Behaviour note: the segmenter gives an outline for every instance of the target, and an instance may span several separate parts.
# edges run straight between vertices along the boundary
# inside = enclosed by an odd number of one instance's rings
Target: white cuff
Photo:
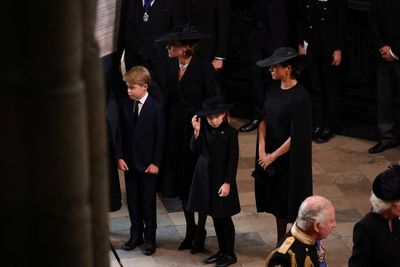
[[[391,49],[389,51],[391,55],[395,60],[399,60],[399,57],[393,53]]]

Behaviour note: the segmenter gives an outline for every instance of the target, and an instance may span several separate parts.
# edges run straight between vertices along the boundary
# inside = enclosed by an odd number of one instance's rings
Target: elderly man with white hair
[[[376,177],[373,183],[370,201],[373,210],[369,213],[355,225],[353,233],[353,247],[352,254],[349,260],[349,267],[375,267],[381,266],[400,267],[400,259],[399,261],[400,248],[400,165],[396,164],[391,166]]]
[[[280,266],[283,267],[309,267],[326,266],[325,259],[325,250],[320,240],[325,239],[332,231],[336,225],[335,214],[333,203],[324,197],[315,195],[307,198],[303,201],[299,209],[298,216],[290,231],[286,235],[284,239],[278,244],[277,248],[270,253],[266,262],[266,267]]]

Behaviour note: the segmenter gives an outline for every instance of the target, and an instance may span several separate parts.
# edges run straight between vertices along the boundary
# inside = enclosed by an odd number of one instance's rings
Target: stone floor
[[[375,142],[342,136],[337,136],[326,144],[313,144],[313,163],[314,193],[328,198],[333,201],[336,208],[337,227],[325,242],[328,252],[328,263],[330,267],[338,267],[347,266],[347,260],[351,253],[353,224],[369,211],[368,200],[371,188],[371,183],[376,175],[392,163],[399,163],[400,157],[400,148],[391,149],[379,154],[371,155],[366,152]],[[178,251],[177,248],[184,235],[185,223],[184,217],[177,200],[163,200],[157,199],[157,206],[158,225],[157,234],[157,252],[151,256],[144,256],[140,247],[128,252],[120,249],[122,245],[129,237],[129,218],[125,204],[121,210],[109,214],[110,237],[124,267],[137,266],[145,267],[149,266],[197,266],[206,265],[201,261],[209,255],[217,251],[217,242],[210,217],[206,226],[207,230],[206,249],[204,253],[193,255],[188,251]],[[240,147],[240,157],[237,177],[238,187],[242,211],[237,215],[233,217],[236,231],[236,251],[239,262],[231,266],[264,266],[264,261],[268,252],[272,250],[276,241],[275,223],[273,215],[256,212],[253,183],[253,179],[250,174],[253,168],[254,160],[256,133],[240,133],[239,137]],[[112,267],[119,266],[110,251],[110,261]],[[233,119],[234,127],[242,125],[243,121]]]

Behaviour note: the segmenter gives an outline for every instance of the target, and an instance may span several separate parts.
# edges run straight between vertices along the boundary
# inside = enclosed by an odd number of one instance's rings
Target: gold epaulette
[[[289,249],[292,245],[296,239],[292,236],[289,237],[288,236],[278,249],[277,252],[281,253],[282,254],[286,254]]]

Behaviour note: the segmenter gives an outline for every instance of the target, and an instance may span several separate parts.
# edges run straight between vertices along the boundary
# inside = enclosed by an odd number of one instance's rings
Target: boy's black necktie
[[[139,101],[135,100],[134,102],[133,113],[133,123],[135,126],[138,118],[139,111],[138,113],[139,107]]]

